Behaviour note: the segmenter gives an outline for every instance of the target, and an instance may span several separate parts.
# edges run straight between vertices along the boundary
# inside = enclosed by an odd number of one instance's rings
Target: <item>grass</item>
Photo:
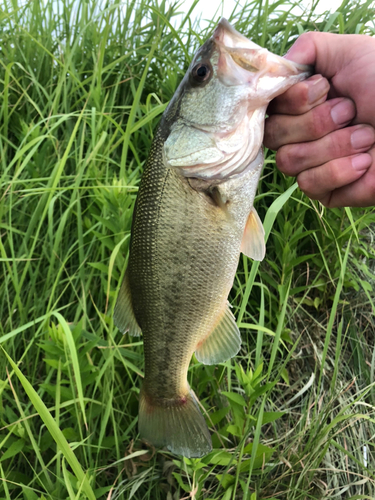
[[[164,451],[147,448],[137,434],[138,395],[143,371],[142,340],[121,335],[113,325],[112,312],[120,281],[126,267],[132,212],[142,169],[149,150],[155,125],[187,68],[191,56],[218,20],[219,14],[202,30],[192,15],[175,16],[182,8],[162,2],[46,1],[4,1],[0,21],[0,389],[0,500],[75,499],[243,499],[252,500],[327,498],[368,499],[375,498],[374,409],[374,210],[327,210],[304,197],[293,182],[276,171],[273,153],[268,152],[263,178],[258,190],[257,206],[268,236],[266,260],[259,265],[242,256],[230,299],[243,335],[244,347],[234,360],[217,366],[204,366],[193,360],[189,373],[190,381],[207,412],[215,450],[203,459],[183,459]],[[254,0],[232,12],[238,30],[277,53],[284,53],[299,34],[306,30],[374,34],[374,2],[344,2],[336,12],[316,15],[317,1],[306,13],[287,0],[272,3]]]

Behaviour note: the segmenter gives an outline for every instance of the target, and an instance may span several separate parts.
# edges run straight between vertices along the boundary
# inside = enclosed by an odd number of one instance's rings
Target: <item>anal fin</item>
[[[241,345],[241,338],[239,330],[236,324],[235,318],[229,307],[229,303],[227,303],[223,314],[219,322],[211,333],[200,344],[195,352],[197,360],[207,365],[215,364],[226,361],[237,354]]]
[[[131,296],[129,284],[128,271],[126,271],[118,296],[115,308],[113,317],[115,325],[117,326],[122,333],[128,333],[133,336],[138,336],[141,334],[141,330],[135,317],[131,299]]]
[[[264,238],[265,232],[261,221],[254,207],[253,207],[249,215],[247,220],[243,237],[240,250],[248,257],[253,259],[257,261],[263,261],[265,254],[265,242]]]

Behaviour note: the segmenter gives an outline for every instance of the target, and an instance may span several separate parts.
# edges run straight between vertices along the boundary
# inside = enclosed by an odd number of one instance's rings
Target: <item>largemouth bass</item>
[[[263,163],[262,143],[266,108],[270,100],[310,74],[308,68],[291,62],[273,54],[252,42],[236,31],[226,20],[222,18],[212,35],[197,52],[186,74],[163,115],[155,136],[140,185],[133,220],[129,262],[115,308],[114,321],[120,330],[135,335],[144,334],[145,376],[140,395],[139,420],[140,435],[158,447],[165,446],[174,453],[190,457],[199,457],[211,451],[211,437],[195,396],[187,381],[189,363],[194,352],[199,361],[206,364],[221,363],[238,353],[241,343],[240,333],[227,300],[234,278],[241,252],[255,260],[262,260],[265,253],[264,230],[253,203]]]

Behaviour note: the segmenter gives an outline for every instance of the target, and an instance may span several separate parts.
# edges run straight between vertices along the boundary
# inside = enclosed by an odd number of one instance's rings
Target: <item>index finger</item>
[[[327,95],[330,88],[328,80],[321,75],[313,75],[312,77],[302,82],[295,84],[284,93],[272,101],[268,107],[267,112],[269,115],[274,114],[299,115],[305,113],[317,105],[322,103],[327,99]]]

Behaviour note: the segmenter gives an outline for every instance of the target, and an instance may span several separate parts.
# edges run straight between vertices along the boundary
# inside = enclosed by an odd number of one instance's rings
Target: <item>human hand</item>
[[[310,198],[319,200],[326,207],[357,206],[375,206],[375,38],[363,35],[338,35],[326,33],[311,32],[301,35],[285,57],[296,62],[315,65],[316,74],[304,82],[298,83],[282,95],[272,101],[267,111],[270,116],[266,121],[264,143],[266,147],[277,150],[276,162],[279,169],[289,175],[296,176],[299,186]]]

